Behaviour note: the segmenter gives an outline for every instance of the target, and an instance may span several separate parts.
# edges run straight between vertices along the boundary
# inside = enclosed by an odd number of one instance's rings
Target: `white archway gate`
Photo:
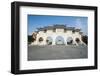
[[[64,33],[39,33],[37,36],[36,41],[34,41],[33,45],[67,45],[65,46],[70,45],[77,45],[78,46],[80,44],[84,44],[82,40],[81,39],[81,35],[75,34],[68,33],[70,34]],[[39,39],[41,37],[44,39],[42,40],[41,38],[39,42]],[[77,38],[79,39],[76,39]]]

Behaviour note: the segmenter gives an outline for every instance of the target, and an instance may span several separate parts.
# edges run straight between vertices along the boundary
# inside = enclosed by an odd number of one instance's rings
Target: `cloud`
[[[87,35],[87,25],[84,25],[84,21],[82,21],[82,19],[77,18],[76,21],[76,28],[82,29],[81,30],[82,32]]]
[[[82,23],[81,19],[76,19],[76,28],[82,29]]]

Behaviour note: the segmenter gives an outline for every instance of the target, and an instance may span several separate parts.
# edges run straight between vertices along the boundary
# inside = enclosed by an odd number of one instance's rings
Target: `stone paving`
[[[28,59],[29,61],[36,60],[49,60],[64,59],[75,59],[88,58],[88,47],[86,46],[77,46],[73,45],[75,46],[69,45],[71,46],[60,45],[56,45],[50,46],[52,45],[49,45],[45,46],[28,46]]]

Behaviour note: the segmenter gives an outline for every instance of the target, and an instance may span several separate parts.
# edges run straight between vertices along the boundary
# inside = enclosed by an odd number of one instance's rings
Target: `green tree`
[[[89,36],[85,35],[83,36],[82,37],[82,41],[86,44],[88,44],[88,37]]]
[[[30,44],[33,40],[32,35],[28,35],[28,44]]]

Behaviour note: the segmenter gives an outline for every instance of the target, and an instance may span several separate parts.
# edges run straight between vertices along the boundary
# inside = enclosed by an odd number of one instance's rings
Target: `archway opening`
[[[80,39],[78,38],[76,38],[75,41],[79,44],[80,43]]]
[[[67,39],[67,43],[68,45],[72,45],[73,43],[73,38],[72,37],[68,37]]]
[[[56,45],[64,45],[64,38],[61,36],[57,36],[55,41]]]
[[[43,40],[43,37],[40,37],[39,40],[40,44]]]
[[[52,45],[52,41],[53,41],[52,37],[47,37],[46,42],[48,45]]]

